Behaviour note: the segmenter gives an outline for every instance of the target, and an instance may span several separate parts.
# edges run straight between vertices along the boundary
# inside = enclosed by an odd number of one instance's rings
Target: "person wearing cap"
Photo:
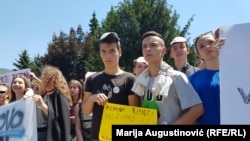
[[[137,78],[141,72],[143,72],[147,67],[148,69],[148,64],[146,60],[145,60],[143,56],[142,56],[138,57],[138,58],[134,60],[133,65],[133,72],[136,76]]]
[[[192,75],[189,78],[190,82],[200,97],[204,105],[205,111],[203,115],[197,120],[198,124],[205,125],[220,125],[220,91],[220,83],[219,62],[219,50],[223,44],[224,44],[225,40],[224,38],[219,38],[219,33],[206,32],[206,33],[201,34],[196,38],[194,40],[194,44],[196,49],[199,56],[199,58],[203,59],[205,63],[205,67],[201,70],[196,72]]]
[[[93,113],[92,122],[91,132],[91,136],[92,140],[99,140],[99,135],[100,127],[102,116],[104,106],[107,102],[125,105],[135,106],[139,106],[139,97],[132,92],[131,89],[136,78],[134,74],[125,71],[120,68],[119,63],[120,56],[122,55],[122,51],[120,43],[120,39],[117,34],[118,33],[112,32],[105,32],[101,37],[99,43],[99,51],[102,61],[104,65],[104,70],[96,73],[88,78],[85,85],[84,97],[82,109],[84,114],[89,115],[87,114]]]
[[[170,55],[174,60],[174,69],[182,72],[186,74],[188,77],[195,72],[199,70],[199,68],[191,65],[189,63],[187,57],[190,52],[190,49],[187,42],[186,38],[179,36],[177,36],[171,41],[170,46],[170,51],[171,49]]]
[[[183,73],[179,71],[174,70],[170,65],[163,61],[163,58],[166,53],[166,49],[164,41],[162,35],[154,31],[149,31],[143,34],[142,48],[142,52],[145,59],[148,63],[148,68],[140,74],[133,86],[132,90],[139,96],[143,97],[142,107],[147,108],[156,109],[158,112],[158,124],[171,124],[180,125],[195,124],[198,117],[200,117],[203,113],[203,105],[198,95],[192,86],[189,82],[187,76]]]

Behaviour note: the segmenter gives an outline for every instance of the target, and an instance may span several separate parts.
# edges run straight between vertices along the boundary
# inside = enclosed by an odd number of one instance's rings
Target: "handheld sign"
[[[25,99],[21,99],[11,103],[1,106],[0,107],[0,124],[1,122],[0,131],[0,140],[3,141],[37,141],[37,121],[36,108],[36,104],[32,98],[31,96]]]
[[[115,104],[111,103],[107,103],[104,107],[101,124],[99,135],[99,139],[102,141],[112,141],[112,125],[156,125],[157,123],[157,110],[145,108],[131,106]]]
[[[14,76],[15,78],[17,75],[22,76],[28,79],[29,81],[30,76],[29,78],[30,68],[26,68],[28,69],[24,69],[15,71],[2,74],[0,74],[0,83],[4,83],[8,85],[9,87],[11,84],[11,82]]]
[[[250,105],[250,91],[249,82],[250,74],[249,72],[250,68],[250,64],[249,62],[250,58],[249,54],[250,50],[249,40],[250,34],[250,23],[243,23],[239,24],[235,24],[231,25],[223,26],[219,28],[219,36],[226,39],[224,46],[222,46],[220,53],[220,79],[221,83],[220,88],[220,97],[221,119],[221,124],[250,124],[250,111],[249,113]]]

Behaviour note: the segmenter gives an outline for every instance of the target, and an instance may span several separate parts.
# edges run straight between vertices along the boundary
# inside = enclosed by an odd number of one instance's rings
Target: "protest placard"
[[[226,38],[226,42],[222,47],[220,51],[220,79],[221,83],[220,88],[221,92],[220,96],[221,116],[221,124],[250,124],[250,112],[248,112],[250,108],[250,88],[249,84],[250,72],[249,74],[250,66],[250,54],[249,56],[250,51],[250,47],[249,43],[250,39],[250,23],[241,23],[243,24],[238,24],[223,26],[219,28],[220,37]]]
[[[156,125],[157,123],[157,111],[153,109],[143,108],[124,105],[115,104],[111,103],[107,103],[104,107],[102,119],[99,136],[100,140],[105,141],[112,141],[112,125]]]
[[[37,141],[37,124],[36,109],[36,105],[32,98],[33,97],[27,97],[26,99],[22,99],[5,105],[4,106],[0,106],[0,140],[13,141]]]
[[[0,74],[0,83],[4,83],[8,85],[9,87],[11,84],[12,78],[18,75],[21,76],[23,76],[29,80],[30,76],[29,78],[30,68],[26,68],[28,69],[23,69],[15,71],[2,74]]]

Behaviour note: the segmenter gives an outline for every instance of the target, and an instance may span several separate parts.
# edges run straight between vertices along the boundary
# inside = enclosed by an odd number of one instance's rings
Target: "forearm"
[[[92,113],[94,105],[94,103],[90,98],[89,96],[89,99],[85,102],[82,104],[82,112],[86,115],[90,114],[91,113]]]
[[[30,74],[31,78],[39,82],[40,84],[41,82],[41,81],[32,71]]]
[[[184,125],[195,124],[197,119],[202,115],[204,111],[203,106],[202,104],[198,104],[194,106],[189,109],[180,117],[178,119],[171,123],[170,124],[180,125]]]
[[[44,103],[40,106],[39,106],[46,115],[48,115],[48,106]]]
[[[77,141],[83,141],[82,132],[81,134],[81,129],[76,128],[75,132],[76,130],[76,135]]]
[[[75,107],[74,111],[75,119],[75,129],[77,141],[83,141],[82,133],[81,128],[81,120],[79,116],[79,108],[80,104],[79,106],[80,103],[78,103]]]

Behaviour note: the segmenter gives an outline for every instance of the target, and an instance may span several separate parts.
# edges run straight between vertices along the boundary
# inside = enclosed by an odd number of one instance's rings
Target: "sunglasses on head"
[[[0,91],[0,94],[6,93],[6,91]]]
[[[209,35],[209,34],[213,35],[213,31],[209,31],[207,32],[206,32],[202,34],[201,34],[195,38],[193,40],[194,45],[196,48],[196,44],[199,38],[205,35]]]

